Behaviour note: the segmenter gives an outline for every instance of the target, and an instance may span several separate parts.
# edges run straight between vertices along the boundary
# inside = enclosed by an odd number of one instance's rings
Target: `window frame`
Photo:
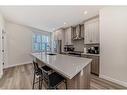
[[[48,49],[46,50],[47,52],[50,52],[51,51],[51,36],[50,35],[46,35],[41,33],[33,33],[33,35],[32,35],[32,52],[45,52],[45,49],[41,46],[45,44],[46,46],[43,46],[47,48],[47,45],[46,44],[48,44]],[[41,39],[40,42],[37,42],[37,38],[36,38],[37,36],[40,36],[40,38]],[[43,37],[48,37],[48,40],[46,41],[43,40]],[[35,46],[38,45],[35,50]],[[34,36],[36,37],[34,38]],[[46,38],[44,38],[45,40]],[[43,40],[43,41],[42,40]],[[38,48],[38,49],[37,49]]]

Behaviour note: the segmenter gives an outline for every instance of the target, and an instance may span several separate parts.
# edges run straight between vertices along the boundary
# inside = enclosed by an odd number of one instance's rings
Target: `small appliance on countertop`
[[[92,54],[99,54],[99,47],[97,46],[92,46],[94,47],[90,47],[87,49],[87,53]]]
[[[69,52],[68,54],[74,56],[81,57],[81,56],[83,52],[84,51],[71,51],[73,52]]]
[[[75,47],[74,49],[74,45],[65,45],[64,48],[64,52],[70,52],[74,51]]]

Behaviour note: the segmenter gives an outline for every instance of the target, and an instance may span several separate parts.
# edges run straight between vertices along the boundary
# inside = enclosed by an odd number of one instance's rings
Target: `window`
[[[36,32],[33,36],[32,41],[33,39],[32,44],[32,50],[35,52],[46,51],[44,50],[49,51],[51,50],[50,47],[50,36],[40,34],[36,34]]]

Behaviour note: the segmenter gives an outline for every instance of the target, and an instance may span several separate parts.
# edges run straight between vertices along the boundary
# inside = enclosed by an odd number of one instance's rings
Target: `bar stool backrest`
[[[46,72],[43,68],[42,70],[43,78],[45,82],[49,82],[49,74],[47,70]]]
[[[33,62],[34,66],[34,72],[37,73],[38,73],[39,69],[38,62],[37,64],[34,60]]]

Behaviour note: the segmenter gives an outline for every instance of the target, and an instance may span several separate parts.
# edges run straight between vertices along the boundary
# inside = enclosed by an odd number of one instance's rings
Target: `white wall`
[[[32,62],[32,60],[30,54],[32,51],[32,31],[28,28],[24,27],[20,25],[12,24],[14,23],[8,23],[7,21],[6,26],[6,34],[7,38],[6,36],[7,40],[7,51],[5,51],[7,54],[6,61],[4,66],[5,68],[17,65],[20,65],[26,63]]]
[[[5,63],[4,68],[12,67],[13,66],[25,64],[33,62],[32,61],[32,57],[30,55],[32,52],[32,34],[35,32],[42,32],[40,33],[49,35],[51,34],[34,28],[24,26],[9,22],[6,22],[6,28],[5,26],[6,30],[7,45],[6,48],[7,48],[5,52],[6,52],[7,55],[5,59],[6,59]]]
[[[4,28],[4,19],[2,15],[0,13],[0,78],[3,74],[3,55],[2,51],[3,47],[2,38],[2,31]]]
[[[103,8],[100,12],[100,44],[101,48],[100,55],[100,77],[107,79],[114,82],[118,83],[127,87],[127,7],[106,7],[108,8]]]

